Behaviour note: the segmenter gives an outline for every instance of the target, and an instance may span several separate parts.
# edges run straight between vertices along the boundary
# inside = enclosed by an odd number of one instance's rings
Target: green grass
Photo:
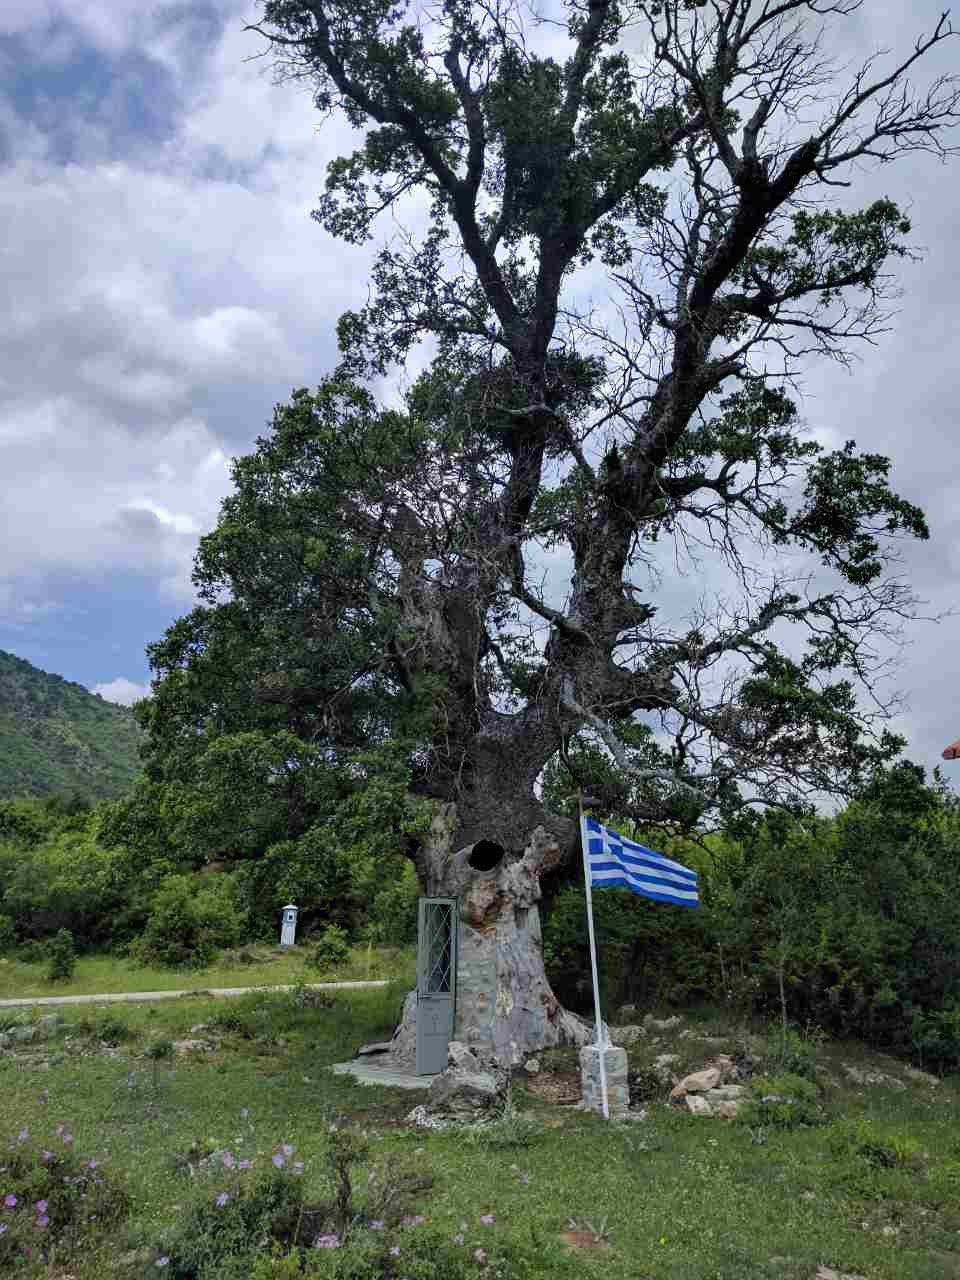
[[[197,997],[156,1004],[68,1010],[70,1040],[23,1046],[0,1058],[0,1149],[24,1127],[44,1145],[55,1149],[57,1124],[69,1124],[76,1149],[122,1180],[134,1202],[129,1220],[52,1273],[88,1280],[130,1276],[125,1255],[156,1243],[175,1226],[196,1196],[214,1196],[219,1180],[202,1183],[177,1170],[176,1161],[196,1142],[204,1149],[227,1148],[265,1163],[278,1143],[290,1143],[304,1162],[307,1196],[315,1200],[329,1193],[324,1166],[328,1124],[356,1122],[372,1136],[375,1157],[400,1152],[436,1179],[414,1210],[451,1237],[465,1220],[468,1250],[496,1241],[543,1242],[543,1277],[568,1274],[556,1253],[570,1220],[597,1225],[605,1218],[609,1247],[580,1250],[569,1274],[657,1280],[812,1280],[820,1263],[876,1280],[941,1280],[960,1275],[960,1078],[904,1088],[854,1088],[845,1083],[840,1063],[869,1062],[894,1075],[903,1068],[853,1045],[827,1044],[819,1053],[829,1123],[813,1128],[759,1133],[735,1122],[696,1118],[654,1101],[644,1122],[617,1126],[545,1100],[541,1084],[548,1075],[577,1088],[576,1052],[564,1049],[542,1054],[542,1076],[513,1090],[517,1108],[537,1121],[537,1135],[528,1146],[505,1148],[405,1126],[402,1119],[423,1094],[362,1085],[324,1069],[351,1056],[362,1041],[384,1038],[393,1028],[407,984],[400,981],[389,988],[351,991],[335,997],[330,1008],[300,1007],[290,995],[260,995],[228,1001]],[[233,1024],[212,1054],[156,1066],[143,1055],[151,1040],[188,1036],[191,1026],[226,1016]],[[892,1133],[906,1162],[878,1166],[859,1153],[851,1117],[882,1146]],[[672,1033],[629,1054],[631,1063],[661,1052],[678,1051],[701,1064],[710,1052]],[[120,1019],[132,1035],[108,1052],[96,1047],[96,1019]],[[497,1221],[485,1227],[478,1217],[493,1213]],[[719,1014],[710,1029],[724,1032]]]
[[[332,980],[379,979],[414,966],[413,951],[355,948],[346,963],[324,971],[306,970],[304,966],[305,949],[298,947],[291,949],[258,945],[223,953],[215,963],[203,969],[175,970],[139,965],[127,959],[106,955],[90,955],[79,958],[73,979],[54,983],[46,980],[46,963],[24,963],[12,958],[0,959],[0,999],[42,996],[104,994],[145,991],[198,990],[214,987],[238,987],[292,984],[302,977],[308,982]]]

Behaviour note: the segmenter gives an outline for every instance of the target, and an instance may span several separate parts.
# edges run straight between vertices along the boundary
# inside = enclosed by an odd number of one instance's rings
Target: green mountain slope
[[[140,769],[137,747],[144,734],[128,709],[102,700],[80,685],[46,672],[0,649],[0,798],[76,791],[95,800],[116,797],[128,791]]]

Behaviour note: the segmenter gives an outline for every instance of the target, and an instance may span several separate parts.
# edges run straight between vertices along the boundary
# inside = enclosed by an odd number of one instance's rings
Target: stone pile
[[[407,1117],[408,1121],[427,1128],[442,1128],[455,1124],[471,1124],[490,1118],[499,1111],[505,1100],[509,1074],[491,1061],[485,1061],[476,1051],[456,1040],[448,1045],[448,1064],[445,1070],[431,1079],[426,1103],[418,1105]]]
[[[40,1015],[35,1021],[26,1021],[13,1025],[0,1034],[0,1049],[10,1048],[17,1044],[38,1042],[57,1037],[65,1028],[65,1023],[62,1015],[58,1013]]]
[[[739,1077],[739,1071],[731,1058],[720,1054],[713,1062],[699,1071],[687,1075],[676,1084],[669,1095],[672,1104],[684,1107],[694,1115],[731,1118],[737,1115],[740,1104],[746,1093],[745,1086],[734,1083]]]

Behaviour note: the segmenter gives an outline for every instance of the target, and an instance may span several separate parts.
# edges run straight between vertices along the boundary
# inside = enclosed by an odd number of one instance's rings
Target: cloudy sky
[[[0,647],[124,704],[149,691],[145,646],[195,603],[189,574],[199,535],[211,528],[229,485],[229,458],[246,453],[294,386],[314,386],[337,362],[335,319],[366,301],[370,266],[391,225],[377,225],[373,243],[356,248],[334,240],[311,219],[330,159],[354,151],[360,138],[338,114],[324,121],[302,85],[273,85],[260,37],[242,30],[260,14],[254,0],[201,0],[163,6],[140,0],[5,0],[0,10],[0,281],[7,319],[0,337]],[[856,204],[886,193],[908,205],[924,261],[896,265],[904,291],[893,327],[852,369],[812,364],[804,374],[802,410],[819,439],[837,444],[852,436],[862,448],[892,457],[894,487],[928,512],[932,541],[904,548],[903,571],[931,614],[960,608],[960,444],[955,427],[960,388],[956,333],[960,330],[960,157],[943,165],[921,153],[876,173],[854,174]],[[911,626],[894,687],[906,697],[895,727],[909,737],[908,755],[929,768],[960,731],[960,617]],[[880,47],[904,54],[937,20],[941,7],[930,0],[868,0],[858,14],[833,24],[827,50],[853,66]],[[953,67],[960,44],[952,42],[922,60],[914,78],[919,87]],[[610,294],[602,266],[576,276],[574,295],[598,300]],[[531,29],[530,48],[563,58],[569,43],[556,28]],[[403,226],[417,238],[429,223],[425,200],[405,203]],[[374,387],[384,403],[399,403],[397,375]],[[693,599],[695,583],[675,582],[670,597]],[[411,380],[432,354],[426,347],[406,368]]]

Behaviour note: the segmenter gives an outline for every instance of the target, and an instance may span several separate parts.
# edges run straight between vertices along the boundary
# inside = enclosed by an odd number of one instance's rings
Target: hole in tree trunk
[[[483,839],[473,845],[467,863],[473,868],[480,871],[491,871],[497,867],[505,855],[505,849],[494,841]]]

